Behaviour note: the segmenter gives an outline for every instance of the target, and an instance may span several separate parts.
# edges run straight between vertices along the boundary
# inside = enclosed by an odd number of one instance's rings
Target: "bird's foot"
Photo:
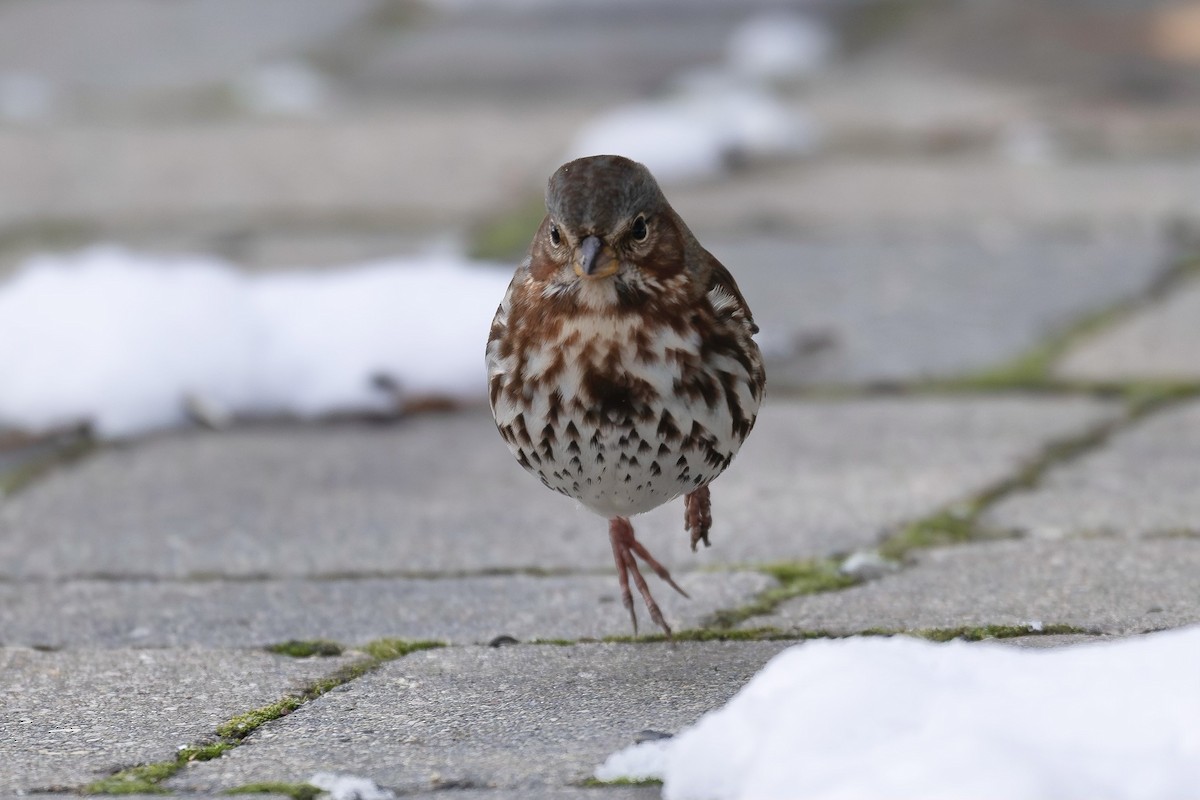
[[[667,569],[659,563],[635,537],[633,528],[629,520],[623,517],[615,517],[610,520],[610,539],[617,568],[623,604],[630,614],[634,633],[637,634],[637,619],[629,583],[631,576],[648,609],[652,621],[662,629],[668,638],[673,634],[665,620],[637,564],[638,557],[669,585],[685,597],[690,597],[673,579]]]
[[[691,533],[691,549],[696,552],[698,543],[702,540],[706,547],[711,545],[708,536],[712,522],[710,493],[708,487],[704,486],[689,494],[685,495],[685,529]]]

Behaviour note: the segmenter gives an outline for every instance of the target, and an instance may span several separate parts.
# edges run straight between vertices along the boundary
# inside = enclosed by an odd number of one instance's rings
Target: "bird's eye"
[[[648,235],[648,227],[644,216],[640,215],[634,221],[631,230],[631,236],[634,241],[640,242],[645,240]]]
[[[561,243],[561,235],[557,226],[552,223],[550,227],[550,237],[553,244],[557,246]]]

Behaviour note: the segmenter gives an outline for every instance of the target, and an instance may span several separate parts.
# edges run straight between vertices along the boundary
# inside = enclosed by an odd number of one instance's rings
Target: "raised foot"
[[[639,569],[635,556],[639,558],[669,585],[685,597],[690,597],[673,579],[667,569],[659,563],[635,537],[633,527],[627,518],[615,517],[610,520],[610,537],[622,595],[622,603],[630,614],[634,633],[637,633],[638,625],[629,582],[631,576],[647,606],[651,619],[671,638],[672,633],[651,593],[647,584]]]
[[[710,493],[707,485],[685,495],[685,529],[691,533],[691,550],[696,551],[698,543],[702,540],[706,547],[711,546],[708,536],[712,522]]]

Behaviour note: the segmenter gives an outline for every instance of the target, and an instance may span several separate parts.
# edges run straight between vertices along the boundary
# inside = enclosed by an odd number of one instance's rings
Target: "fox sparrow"
[[[751,337],[758,329],[730,272],[699,244],[644,166],[623,157],[607,155],[579,159],[561,166],[549,179],[546,196],[547,212],[494,317],[486,352],[490,403],[498,429],[519,463],[548,486],[608,518],[623,602],[638,629],[629,582],[632,577],[653,619],[669,636],[671,632],[636,563],[639,558],[679,593],[686,594],[635,536],[629,518],[685,494],[685,523],[693,547],[707,539],[711,522],[709,485],[730,463],[755,422],[766,382],[762,356]]]

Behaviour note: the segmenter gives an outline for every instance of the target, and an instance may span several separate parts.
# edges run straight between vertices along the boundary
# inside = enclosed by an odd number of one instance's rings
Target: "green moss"
[[[425,640],[409,640],[390,638],[382,638],[364,645],[361,649],[378,662],[390,661],[422,650],[444,647],[445,642]]]
[[[1137,419],[1168,406],[1200,396],[1200,382],[1186,381],[1138,381],[1119,385],[1119,389],[1126,404],[1128,414],[1131,419]]]
[[[270,645],[265,648],[268,652],[299,658],[303,658],[316,656],[325,657],[339,656],[343,653],[344,649],[341,645],[335,642],[324,640],[290,640],[278,644]]]
[[[98,445],[89,437],[85,437],[69,443],[43,456],[34,459],[12,470],[0,474],[0,497],[12,495],[25,488],[39,478],[58,467],[73,463],[91,453]]]
[[[221,737],[239,741],[266,723],[287,715],[303,704],[305,700],[300,697],[290,696],[270,704],[239,715],[218,726],[216,733]],[[319,692],[316,696],[325,692]]]
[[[928,517],[916,520],[907,524],[896,533],[886,539],[879,547],[880,554],[886,558],[900,560],[916,549],[967,542],[976,537],[976,510],[973,508],[966,512],[942,510]]]
[[[128,768],[88,785],[82,790],[84,794],[126,795],[131,794],[162,794],[168,792],[160,784],[177,773],[182,767],[191,762],[208,761],[219,757],[234,746],[226,741],[200,745],[193,745],[180,749],[173,760],[152,763]]]
[[[605,643],[634,644],[660,643],[669,641],[676,642],[750,641],[794,640],[805,636],[771,627],[762,627],[743,629],[722,629],[709,627],[707,628],[687,629],[675,632],[670,639],[663,634],[607,636],[600,640]]]
[[[228,795],[253,794],[275,794],[288,796],[294,800],[313,800],[323,791],[311,784],[303,783],[263,782],[244,785],[227,790],[222,793]]]
[[[0,252],[21,249],[37,250],[70,248],[83,245],[99,236],[100,230],[94,224],[80,220],[64,219],[44,219],[26,223],[0,228]]]
[[[530,197],[509,208],[502,214],[479,224],[470,234],[468,253],[472,258],[501,261],[518,261],[527,250],[533,237],[546,213],[544,202],[541,197]]]
[[[172,776],[187,763],[212,760],[223,755],[264,724],[290,714],[304,704],[370,671],[383,663],[420,650],[443,646],[441,642],[389,639],[371,641],[362,648],[369,656],[346,665],[331,675],[313,682],[298,693],[237,716],[218,726],[216,733],[221,741],[187,746],[178,751],[174,760],[132,767],[90,784],[83,789],[84,794],[134,794],[165,793],[159,784]],[[252,784],[230,793],[258,793],[279,791],[302,800],[312,800],[307,784]],[[309,656],[308,647],[321,642],[290,642],[275,647],[288,649],[290,645],[306,645],[295,649]]]
[[[562,638],[546,638],[544,639],[534,639],[529,641],[529,644],[539,645],[562,646],[572,646],[581,642],[583,640],[573,640]]]
[[[266,723],[285,716],[311,700],[372,670],[384,662],[397,659],[416,651],[444,646],[443,642],[427,641],[415,641],[391,638],[383,638],[368,643],[361,648],[369,657],[350,663],[331,675],[311,683],[299,693],[235,717],[217,728],[218,736],[234,740],[241,740]]]
[[[578,785],[584,788],[606,788],[628,786],[638,787],[639,786],[663,786],[662,781],[658,779],[648,778],[638,779],[622,777],[607,781],[600,780],[593,777],[582,781]]]
[[[979,641],[987,639],[1002,639],[1031,636],[1066,635],[1072,634],[1095,635],[1097,632],[1069,625],[1053,624],[1035,628],[1028,625],[999,625],[965,626],[952,628],[922,629],[903,632],[906,634],[938,642],[942,642],[954,640]]]
[[[87,785],[82,790],[83,794],[127,795],[132,794],[162,794],[168,792],[158,784],[174,775],[182,767],[178,762],[170,761],[137,766],[126,769]]]
[[[202,762],[212,760],[220,757],[227,751],[235,747],[231,742],[216,742],[207,744],[186,746],[177,752],[177,761],[181,764],[192,762]]]
[[[843,589],[855,585],[859,580],[840,571],[840,561],[832,559],[816,559],[804,561],[784,562],[757,567],[761,571],[775,578],[780,583],[765,590],[749,603],[738,608],[719,611],[709,616],[702,624],[704,629],[712,628],[728,631],[736,627],[749,618],[769,614],[784,601],[800,596]]]
[[[1068,325],[1050,335],[1024,353],[994,367],[944,383],[950,388],[990,391],[1002,389],[1044,389],[1056,383],[1051,373],[1053,366],[1072,346],[1110,326],[1127,315],[1137,301],[1122,301],[1113,306],[1085,314]]]

